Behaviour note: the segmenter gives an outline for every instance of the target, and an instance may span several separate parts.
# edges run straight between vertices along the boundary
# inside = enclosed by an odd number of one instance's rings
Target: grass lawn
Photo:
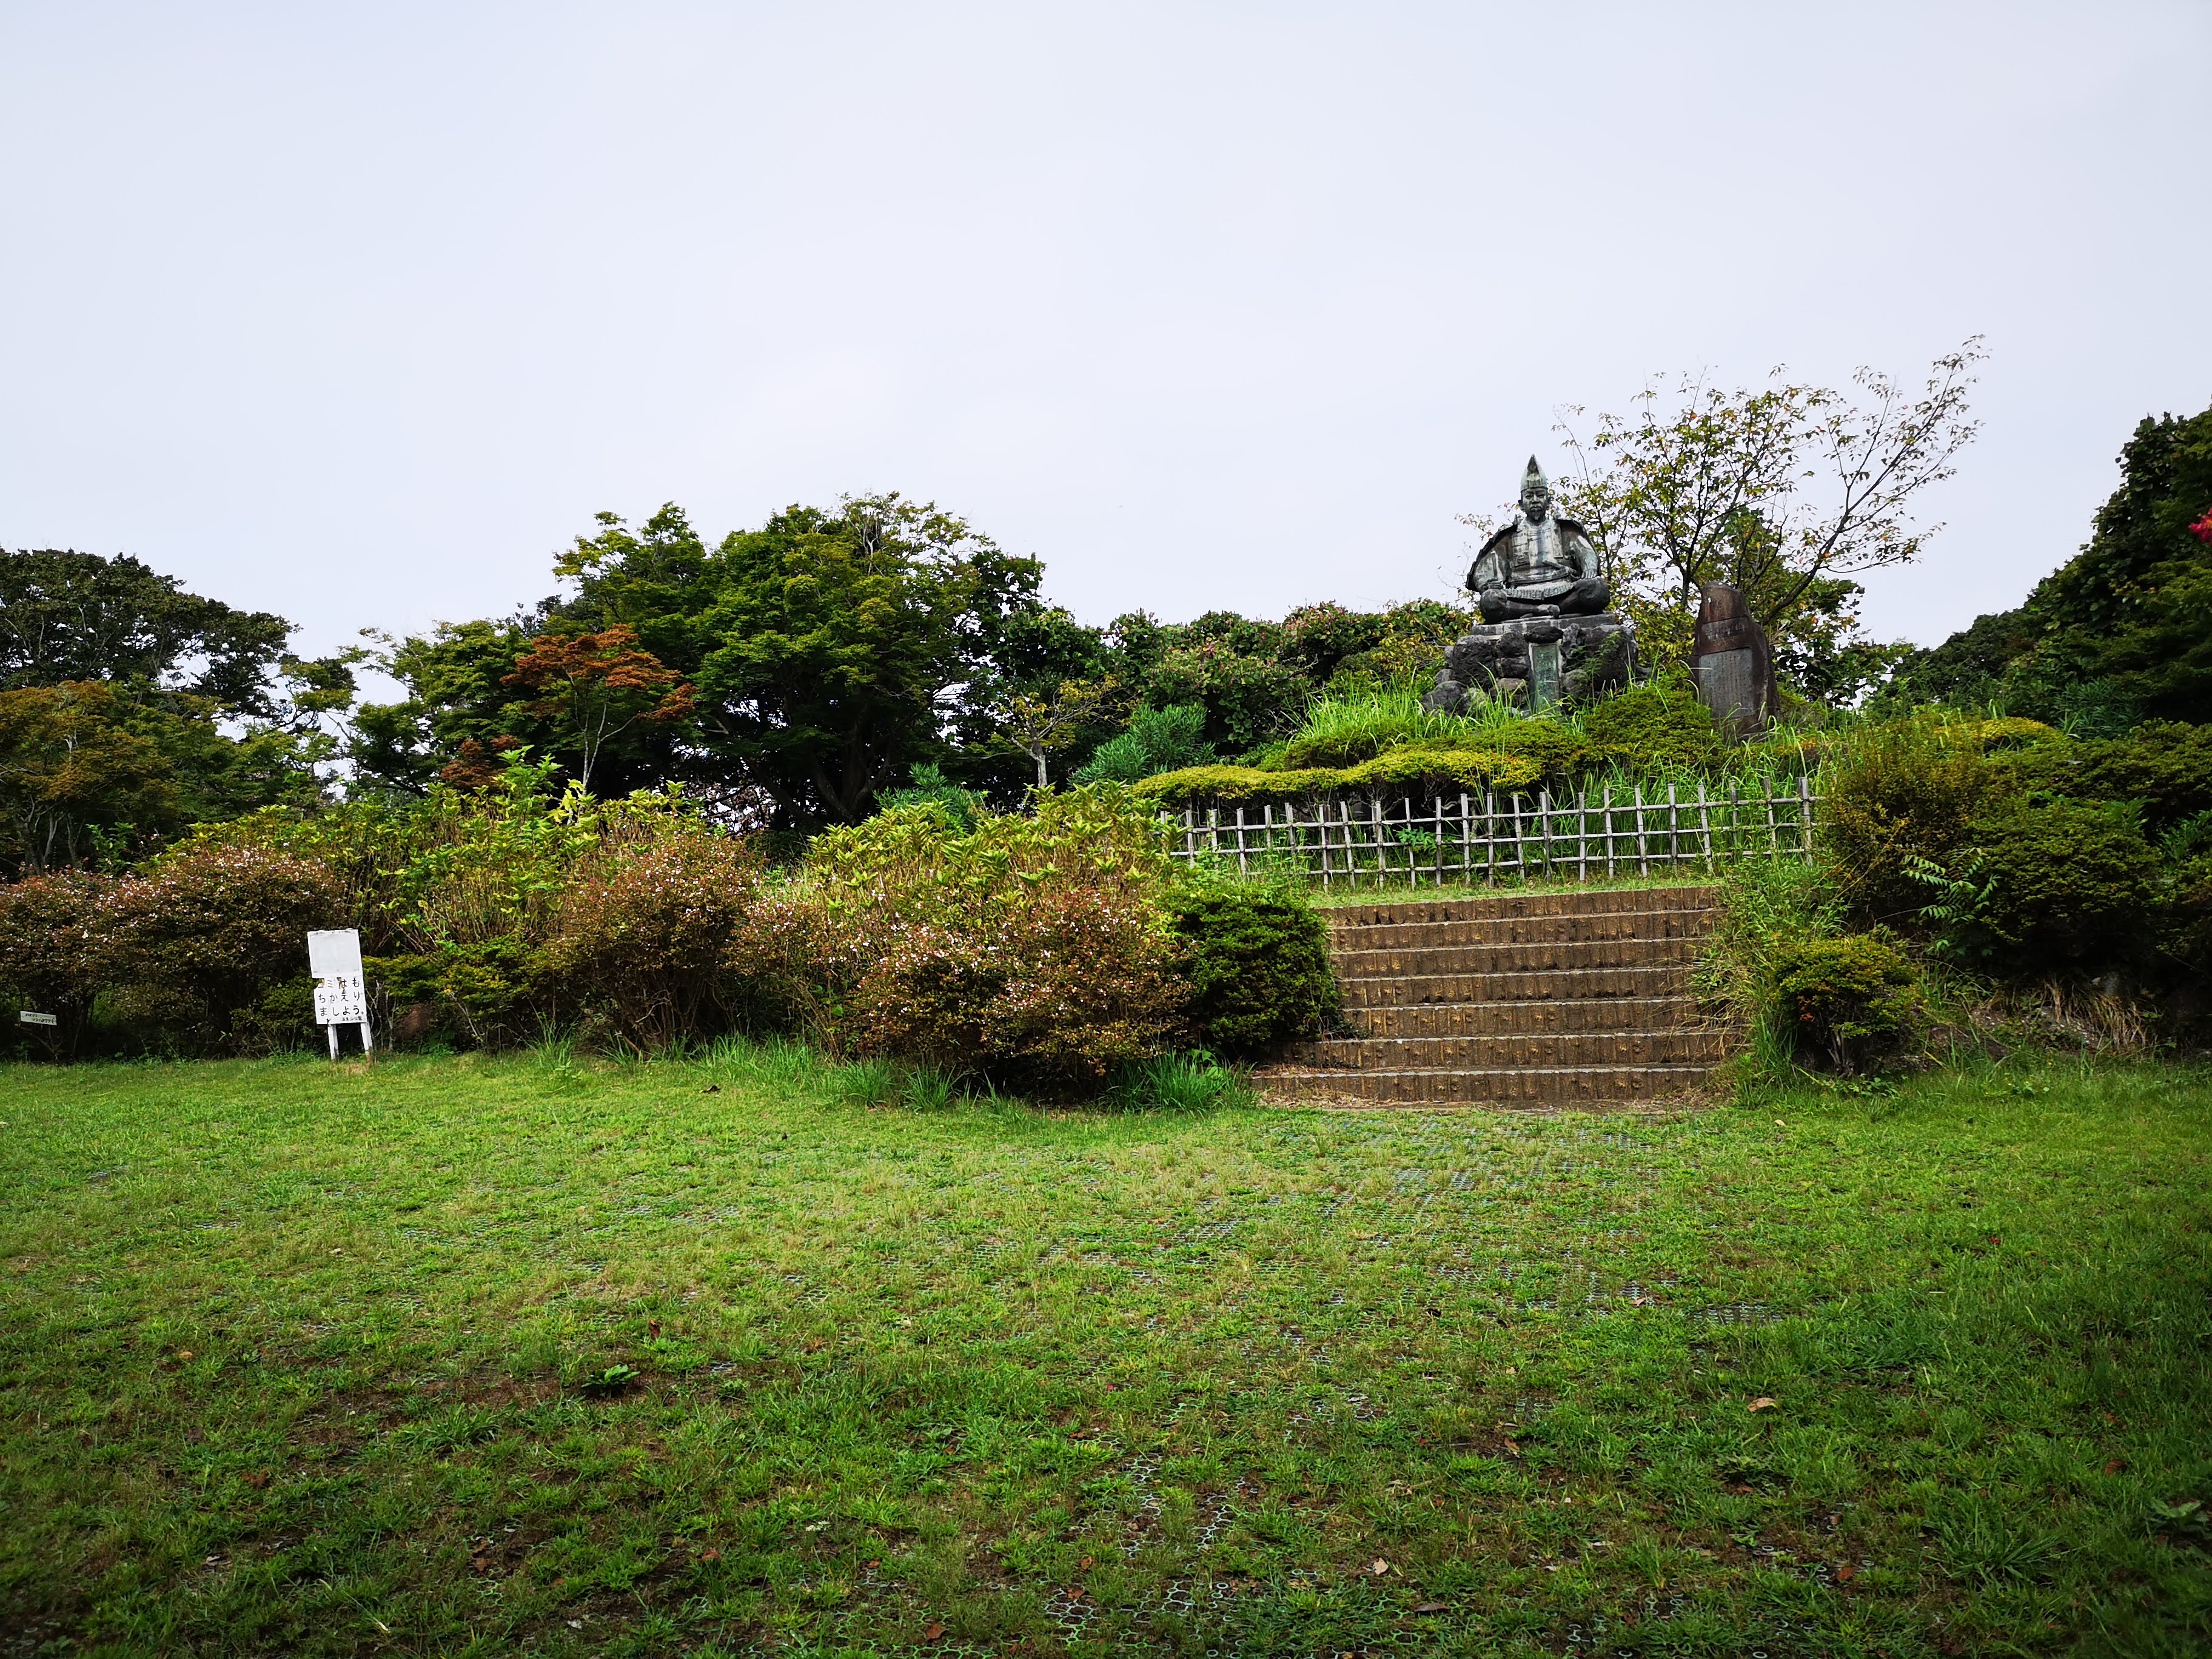
[[[746,1050],[708,1063],[594,1067],[557,1056],[0,1069],[0,1652],[301,1654],[1209,1651],[1225,1653],[2204,1654],[2212,1640],[2212,1073],[2168,1066],[2020,1068],[1927,1078],[1893,1095],[1809,1092],[1670,1120],[1232,1109],[1200,1116],[1050,1115],[987,1103],[926,1112],[867,1101],[882,1073],[838,1072],[795,1050]]]

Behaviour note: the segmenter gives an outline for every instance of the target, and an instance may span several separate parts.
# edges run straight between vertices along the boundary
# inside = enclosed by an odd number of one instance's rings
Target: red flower
[[[2189,526],[2190,531],[2203,541],[2212,544],[2212,508],[2208,508],[2204,516]]]

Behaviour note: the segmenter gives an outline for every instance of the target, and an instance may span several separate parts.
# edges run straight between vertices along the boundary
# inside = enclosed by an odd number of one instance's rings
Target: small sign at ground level
[[[318,981],[314,994],[315,1022],[325,1029],[333,1060],[339,1055],[337,1026],[347,1024],[358,1025],[364,1054],[372,1049],[368,999],[357,929],[311,931],[307,934],[310,971]]]
[[[368,1017],[364,979],[358,975],[328,978],[318,982],[314,994],[316,1024],[327,1025],[363,1023]]]
[[[56,1028],[59,1023],[57,1015],[25,1010],[19,1012],[19,1019],[21,1024]]]

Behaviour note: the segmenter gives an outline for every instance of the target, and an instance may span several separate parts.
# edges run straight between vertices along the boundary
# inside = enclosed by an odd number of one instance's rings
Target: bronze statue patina
[[[1457,713],[1478,699],[1492,699],[1534,711],[1593,700],[1626,687],[1632,673],[1635,635],[1628,618],[1606,610],[1610,596],[1597,550],[1582,526],[1554,514],[1551,488],[1533,456],[1523,476],[1518,509],[1511,523],[1485,541],[1469,571],[1467,586],[1475,595],[1482,621],[1453,644],[1425,708]]]
[[[1475,594],[1484,622],[1496,623],[1524,617],[1594,615],[1607,611],[1609,586],[1601,574],[1598,553],[1581,524],[1555,515],[1550,484],[1533,455],[1523,476],[1517,509],[1511,523],[1490,538],[1480,550],[1468,574],[1467,586]]]

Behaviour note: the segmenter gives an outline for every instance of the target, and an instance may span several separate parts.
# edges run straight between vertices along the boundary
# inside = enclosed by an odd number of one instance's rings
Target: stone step
[[[1633,1103],[1662,1100],[1697,1088],[1711,1073],[1705,1065],[1667,1066],[1523,1066],[1478,1070],[1446,1069],[1365,1070],[1284,1066],[1262,1073],[1261,1080],[1270,1093],[1283,1097],[1349,1098],[1382,1103],[1486,1104],[1529,1109]]]
[[[1699,1006],[1692,996],[1625,996],[1431,1003],[1412,1006],[1347,1009],[1346,1017],[1352,1036],[1373,1039],[1549,1033],[1656,1032],[1697,1029]]]
[[[1545,916],[1511,915],[1332,926],[1332,947],[1346,951],[1382,949],[1428,949],[1463,945],[1557,942],[1589,942],[1635,939],[1701,939],[1710,933],[1714,913],[1709,910],[1640,909]]]
[[[1692,964],[1686,961],[1644,966],[1507,972],[1379,975],[1340,981],[1346,1012],[1367,1008],[1592,999],[1649,999],[1686,995],[1691,991]]]
[[[1522,943],[1370,949],[1332,947],[1331,957],[1342,980],[1475,974],[1498,974],[1641,968],[1686,964],[1697,958],[1694,940],[1632,938],[1578,941],[1533,941]]]
[[[1575,889],[1536,892],[1517,891],[1441,899],[1361,902],[1328,907],[1325,914],[1333,926],[1361,926],[1416,921],[1483,919],[1508,915],[1531,916],[1581,915],[1668,909],[1711,910],[1717,903],[1718,890],[1711,887],[1686,886],[1658,888]]]
[[[1627,1030],[1576,1033],[1513,1033],[1382,1038],[1326,1038],[1304,1046],[1292,1058],[1313,1067],[1392,1071],[1464,1070],[1480,1072],[1507,1067],[1644,1067],[1715,1064],[1724,1055],[1720,1033],[1692,1030],[1654,1032]]]

